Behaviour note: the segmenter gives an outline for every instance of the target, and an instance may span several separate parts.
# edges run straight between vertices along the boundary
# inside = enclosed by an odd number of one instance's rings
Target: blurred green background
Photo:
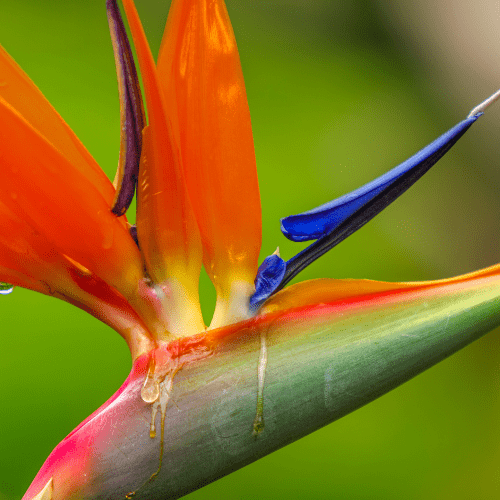
[[[468,111],[500,86],[499,8],[497,2],[406,1],[268,0],[226,0],[240,48],[251,112],[260,181],[264,223],[263,258],[279,246],[286,259],[302,248],[280,236],[279,217],[312,208],[363,184],[407,158],[467,115]],[[186,497],[192,499],[437,499],[492,499],[500,495],[500,349],[498,331],[493,333],[382,398],[318,432]],[[54,446],[119,387],[130,369],[129,351],[119,336],[86,314],[62,302],[17,288],[12,295],[0,298],[1,339],[0,396],[0,500],[19,499]],[[500,108],[491,109],[435,168],[381,215],[304,272],[300,280],[318,277],[365,278],[393,281],[436,279],[470,271],[499,261]],[[119,140],[119,112],[114,65],[103,0],[0,0],[0,42],[27,72],[71,126],[112,179],[117,160]],[[156,54],[170,2],[164,0],[135,0]],[[203,298],[208,316],[215,298],[206,278],[202,278]]]

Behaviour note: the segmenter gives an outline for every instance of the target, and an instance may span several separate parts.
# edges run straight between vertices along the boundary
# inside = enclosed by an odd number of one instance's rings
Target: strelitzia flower
[[[481,336],[500,323],[500,269],[498,265],[459,277],[433,282],[391,283],[362,280],[315,280],[284,287],[304,268],[370,220],[426,173],[499,96],[499,92],[472,110],[468,117],[401,165],[350,194],[302,214],[283,218],[281,231],[293,241],[314,241],[309,247],[285,261],[277,251],[258,265],[261,242],[261,212],[249,111],[235,39],[223,0],[173,0],[157,63],[153,59],[133,1],[122,0],[137,54],[145,95],[144,107],[132,52],[116,0],[106,0],[121,95],[122,136],[118,172],[113,186],[55,110],[2,48],[0,57],[0,126],[2,164],[0,240],[0,279],[3,292],[17,285],[60,298],[81,307],[111,326],[126,340],[133,358],[132,372],[117,393],[57,445],[24,495],[25,500],[178,498],[362,406]],[[203,264],[215,287],[218,298],[210,327],[204,325],[198,297],[198,279]],[[137,190],[137,226],[131,226],[124,215]]]

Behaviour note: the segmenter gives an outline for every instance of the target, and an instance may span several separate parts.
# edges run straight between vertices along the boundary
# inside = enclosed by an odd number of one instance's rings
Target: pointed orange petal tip
[[[184,172],[189,193],[201,234],[204,252],[204,263],[219,295],[230,302],[232,281],[240,281],[252,284],[257,271],[257,263],[261,242],[261,210],[250,116],[241,66],[235,38],[225,5],[222,0],[174,0],[171,5],[159,55],[157,67],[170,121],[174,124],[175,135],[179,140]]]

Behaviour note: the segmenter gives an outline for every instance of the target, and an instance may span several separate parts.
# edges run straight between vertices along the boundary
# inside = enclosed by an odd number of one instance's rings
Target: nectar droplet
[[[149,404],[154,402],[158,399],[160,391],[160,387],[158,381],[153,377],[147,376],[145,380],[144,384],[141,390],[141,397],[144,402]]]
[[[151,358],[149,362],[148,371],[142,388],[141,389],[141,397],[144,402],[149,404],[154,403],[158,399],[160,392],[160,386],[158,381],[155,376],[155,365],[154,358]]]

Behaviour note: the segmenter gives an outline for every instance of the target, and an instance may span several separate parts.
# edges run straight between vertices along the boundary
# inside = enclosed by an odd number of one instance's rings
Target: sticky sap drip
[[[134,498],[139,490],[155,479],[161,471],[163,460],[166,410],[169,402],[173,386],[174,377],[180,369],[178,363],[165,375],[163,375],[163,380],[155,372],[155,362],[153,356],[149,363],[148,372],[141,390],[141,397],[144,402],[152,405],[151,409],[150,438],[155,440],[156,436],[156,417],[159,408],[161,413],[161,422],[160,447],[159,464],[157,469],[144,484],[140,486],[137,490],[130,492],[125,496],[126,500],[130,500]]]
[[[260,338],[261,342],[260,349],[260,353],[258,367],[258,390],[257,397],[256,414],[253,423],[253,429],[252,434],[255,438],[263,431],[265,426],[264,421],[264,402],[263,395],[267,362],[267,354],[266,333],[262,331]]]

